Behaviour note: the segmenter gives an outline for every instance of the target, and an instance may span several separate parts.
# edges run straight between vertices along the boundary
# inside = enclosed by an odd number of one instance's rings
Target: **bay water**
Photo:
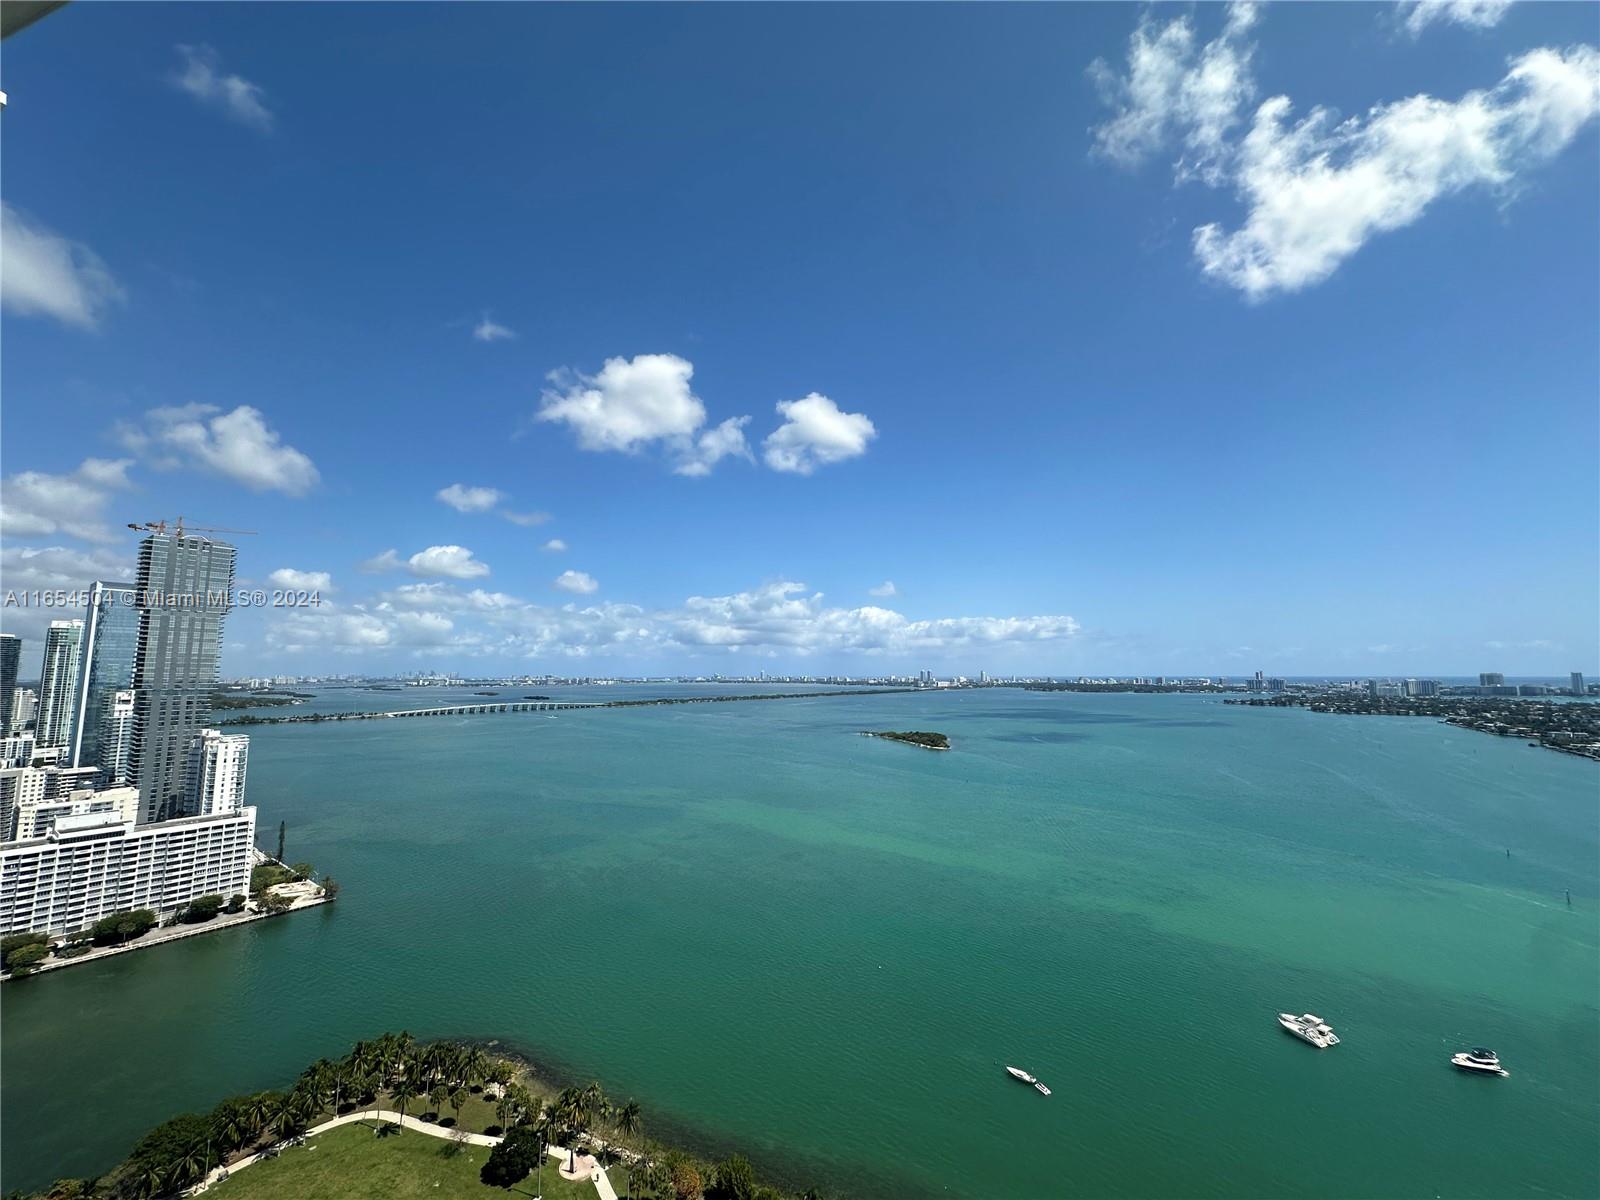
[[[563,1079],[590,1080],[644,1105],[647,1132],[714,1154],[738,1147],[776,1178],[856,1197],[1592,1197],[1600,1194],[1600,769],[1594,763],[1433,722],[1227,706],[1212,696],[1045,693],[1000,689],[253,728],[248,789],[267,849],[286,820],[288,860],[309,860],[344,885],[337,904],[7,984],[0,999],[0,1188],[105,1170],[152,1124],[241,1091],[286,1085],[304,1064],[385,1030],[501,1040]],[[469,702],[471,693],[419,689],[405,696],[332,690],[281,714]],[[1279,1030],[1277,1011],[1318,1012],[1344,1040],[1320,1053]],[[1478,1044],[1499,1050],[1511,1078],[1467,1077],[1448,1066],[1450,1054]],[[623,686],[543,691],[564,699],[708,694],[709,687]],[[857,735],[873,728],[945,731],[955,747],[945,754]],[[1002,1064],[1025,1066],[1054,1089],[1049,1099],[1007,1079]]]

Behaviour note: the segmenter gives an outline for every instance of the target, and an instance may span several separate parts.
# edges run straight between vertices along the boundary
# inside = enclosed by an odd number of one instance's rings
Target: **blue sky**
[[[173,518],[260,531],[239,539],[241,578],[263,588],[312,580],[321,607],[234,615],[224,671],[968,671],[1409,674],[1595,672],[1600,591],[1600,264],[1597,9],[1468,0],[1422,7],[254,5],[72,5],[7,41],[4,54],[4,587],[78,586],[132,561],[127,521]],[[4,624],[30,640],[54,611],[8,608]]]

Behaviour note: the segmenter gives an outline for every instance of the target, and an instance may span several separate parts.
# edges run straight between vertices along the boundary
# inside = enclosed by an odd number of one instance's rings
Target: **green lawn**
[[[379,1139],[368,1125],[355,1123],[315,1136],[302,1146],[284,1150],[279,1158],[251,1165],[206,1193],[227,1200],[488,1200],[492,1197],[508,1200],[534,1196],[533,1176],[510,1191],[488,1187],[479,1182],[479,1172],[490,1151],[488,1147],[466,1146],[451,1157],[452,1143],[413,1131]],[[547,1160],[543,1175],[544,1200],[597,1200],[593,1183],[561,1180],[554,1158]]]

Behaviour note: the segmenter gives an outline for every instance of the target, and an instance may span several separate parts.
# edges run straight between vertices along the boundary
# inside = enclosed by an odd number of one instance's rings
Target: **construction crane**
[[[209,533],[218,532],[236,534],[254,535],[256,531],[220,527],[186,526],[183,517],[179,516],[172,531],[180,539],[191,533]],[[128,523],[128,528],[135,531],[165,534],[169,532],[168,523],[164,520],[154,522]],[[213,540],[202,536],[202,540]]]

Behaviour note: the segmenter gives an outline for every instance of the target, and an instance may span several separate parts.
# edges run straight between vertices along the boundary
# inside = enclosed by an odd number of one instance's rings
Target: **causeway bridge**
[[[218,726],[244,726],[295,724],[313,724],[327,722],[405,718],[428,718],[522,712],[551,712],[567,710],[804,699],[812,700],[834,696],[894,694],[921,690],[916,688],[861,688],[829,692],[748,694],[666,697],[584,702],[543,700],[529,700],[502,702],[465,703],[398,711],[364,711],[268,717],[243,716],[217,721]]]
[[[474,703],[410,710],[376,713],[371,715],[383,718],[418,718],[512,712],[537,712],[604,707],[604,703],[594,702],[516,701],[508,702]]]

